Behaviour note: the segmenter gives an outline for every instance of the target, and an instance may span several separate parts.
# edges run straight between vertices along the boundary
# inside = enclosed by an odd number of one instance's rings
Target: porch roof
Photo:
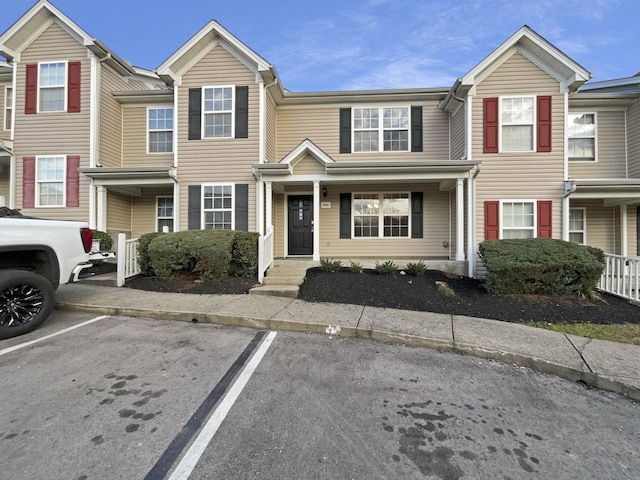
[[[98,167],[94,168],[78,168],[79,172],[94,180],[95,185],[100,186],[104,186],[111,190],[117,191],[131,195],[137,196],[141,194],[141,187],[165,186],[176,182],[176,173],[174,167],[130,167],[126,168],[114,167]]]
[[[574,180],[567,181],[565,187],[568,197],[576,199],[580,198],[589,199],[603,199],[607,205],[615,205],[640,203],[640,178],[626,178],[624,179],[596,179]]]

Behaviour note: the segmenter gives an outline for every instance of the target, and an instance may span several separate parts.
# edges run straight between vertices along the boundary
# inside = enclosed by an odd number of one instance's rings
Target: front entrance
[[[309,195],[288,196],[288,255],[313,255],[313,197]]]

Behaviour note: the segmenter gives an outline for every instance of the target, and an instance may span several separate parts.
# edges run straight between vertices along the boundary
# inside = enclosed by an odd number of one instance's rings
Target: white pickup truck
[[[55,305],[55,290],[61,284],[77,281],[81,271],[91,266],[90,253],[92,246],[92,232],[86,222],[46,220],[22,216],[18,211],[0,207],[0,339],[9,338],[29,332],[40,326],[49,316]]]

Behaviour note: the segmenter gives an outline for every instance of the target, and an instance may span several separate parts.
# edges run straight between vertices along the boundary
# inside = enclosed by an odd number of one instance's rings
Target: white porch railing
[[[258,242],[258,282],[262,283],[265,271],[273,264],[274,256],[274,234],[273,225],[268,225],[266,233],[260,236]]]
[[[137,275],[141,273],[140,267],[138,263],[138,238],[126,240],[126,234],[120,233],[118,236],[117,272],[117,286],[120,287],[124,286],[126,279]]]
[[[631,300],[640,301],[640,258],[628,257],[610,254],[605,254],[605,267],[598,286],[600,290]]]

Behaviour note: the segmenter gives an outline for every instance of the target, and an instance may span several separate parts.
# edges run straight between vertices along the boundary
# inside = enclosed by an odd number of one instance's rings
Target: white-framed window
[[[405,192],[398,193],[353,193],[352,223],[353,227],[352,238],[409,238],[410,230],[410,194]]]
[[[512,97],[500,97],[500,118],[501,152],[533,152],[535,147],[535,104],[536,100],[535,96],[516,96]]]
[[[536,217],[535,210],[536,202],[532,200],[526,200],[522,201],[501,201],[502,234],[500,238],[506,239],[519,238],[532,238],[536,237]]]
[[[235,229],[234,218],[234,184],[210,184],[202,186],[203,204],[203,221],[204,229]]]
[[[173,107],[149,108],[148,110],[148,153],[169,153],[173,151]]]
[[[4,130],[10,131],[12,127],[13,98],[13,87],[7,86],[5,87],[4,104]]]
[[[234,134],[234,109],[233,107],[235,103],[233,86],[218,86],[214,87],[203,87],[203,138],[232,138]]]
[[[569,241],[583,245],[586,244],[586,208],[583,207],[579,208],[569,208]]]
[[[410,145],[410,107],[366,107],[366,108],[353,108],[353,152],[409,151]]]
[[[164,227],[168,227],[169,232],[173,232],[174,216],[174,202],[172,196],[158,196],[156,199],[156,214],[157,222],[156,231],[161,232],[163,231]]]
[[[40,112],[51,112],[66,111],[67,85],[66,77],[67,73],[67,61],[38,64],[38,106]]]
[[[570,161],[587,161],[591,162],[596,161],[596,113],[573,113],[568,115],[567,123],[568,143],[568,156]]]
[[[65,206],[65,189],[66,167],[66,156],[38,156],[36,159],[36,207],[61,207]]]

